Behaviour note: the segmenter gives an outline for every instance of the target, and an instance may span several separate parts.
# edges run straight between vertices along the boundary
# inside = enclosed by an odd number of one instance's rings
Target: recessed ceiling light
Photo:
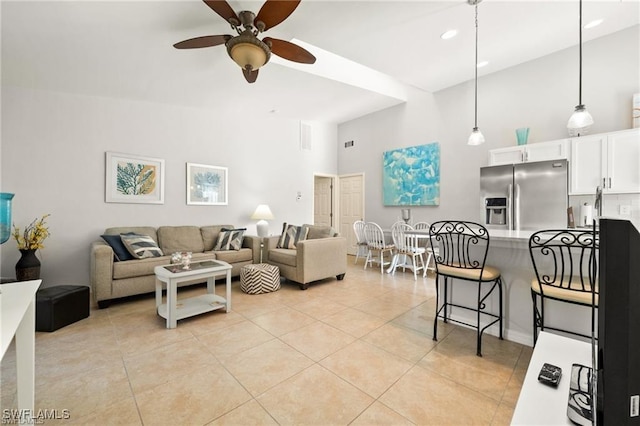
[[[584,29],[588,29],[593,28],[599,25],[603,22],[603,19],[596,19],[584,25]]]
[[[489,64],[489,61],[482,61],[477,63],[477,68],[481,68],[484,67]]]
[[[453,29],[454,30],[449,30],[441,34],[441,39],[446,40],[450,39],[456,36],[458,32],[457,30]]]

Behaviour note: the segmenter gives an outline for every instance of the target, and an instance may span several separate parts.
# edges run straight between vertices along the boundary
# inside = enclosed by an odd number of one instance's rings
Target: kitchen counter
[[[528,230],[517,230],[495,229],[489,229],[490,241],[506,241],[523,242],[528,244],[529,238],[536,231]]]

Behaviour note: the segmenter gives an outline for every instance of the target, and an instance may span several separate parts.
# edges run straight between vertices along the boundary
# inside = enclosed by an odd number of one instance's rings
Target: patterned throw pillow
[[[223,229],[218,235],[216,243],[214,247],[214,251],[218,251],[239,250],[242,248],[244,233],[246,230],[246,228],[231,229]]]
[[[306,239],[308,234],[309,228],[304,226],[300,226],[288,225],[287,223],[283,223],[283,231],[277,245],[277,248],[295,249],[298,242]]]
[[[150,236],[134,234],[120,234],[121,239],[124,244],[133,257],[138,259],[163,256],[162,250],[158,247],[156,242]]]

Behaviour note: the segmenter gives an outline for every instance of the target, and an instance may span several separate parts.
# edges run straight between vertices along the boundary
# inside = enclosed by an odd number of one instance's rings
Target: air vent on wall
[[[311,132],[311,125],[303,123],[300,123],[300,150],[312,151]]]

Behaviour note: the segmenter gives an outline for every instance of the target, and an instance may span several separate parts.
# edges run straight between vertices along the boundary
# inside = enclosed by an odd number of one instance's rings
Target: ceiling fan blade
[[[277,55],[285,59],[295,62],[308,64],[312,64],[316,62],[316,57],[305,49],[295,44],[283,40],[266,37],[262,40],[269,45],[270,43],[272,53]]]
[[[259,70],[258,69],[254,70],[251,70],[243,69],[243,74],[245,78],[248,83],[253,83],[257,80]]]
[[[227,2],[226,0],[203,0],[211,9],[232,25],[236,26],[240,25],[240,20],[235,12]]]
[[[298,6],[301,0],[267,0],[258,13],[254,21],[256,23],[256,27],[260,29],[260,31],[265,31],[283,22]],[[259,22],[264,23],[264,28],[261,28]]]
[[[174,47],[178,49],[184,49],[199,48],[210,47],[220,45],[225,43],[232,37],[229,35],[216,35],[214,36],[206,36],[198,37],[182,41],[175,44],[174,43]]]

